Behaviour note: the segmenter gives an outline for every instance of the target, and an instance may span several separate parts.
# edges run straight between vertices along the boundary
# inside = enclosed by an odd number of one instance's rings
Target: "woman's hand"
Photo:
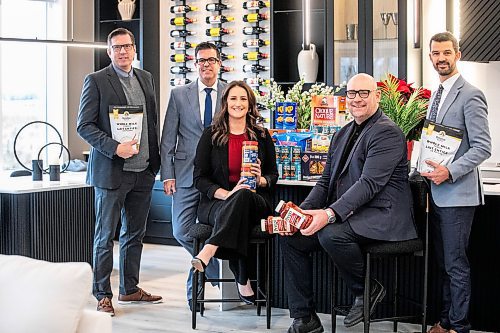
[[[252,174],[256,177],[256,183],[258,187],[261,186],[261,176],[262,178],[261,171],[261,163],[260,159],[257,159],[257,163],[252,163],[251,166],[251,170]]]
[[[250,189],[250,186],[246,184],[244,184],[242,183],[246,180],[244,179],[240,179],[236,185],[232,190],[228,192],[223,200],[227,200],[230,196],[236,192],[241,189]]]

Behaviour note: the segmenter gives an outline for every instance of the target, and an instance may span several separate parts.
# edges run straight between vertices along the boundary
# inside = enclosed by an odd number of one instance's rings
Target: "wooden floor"
[[[272,312],[271,329],[267,331],[265,315],[257,317],[255,307],[245,305],[229,311],[220,311],[217,303],[207,304],[204,318],[198,316],[197,327],[196,331],[191,330],[191,313],[187,305],[185,287],[187,272],[190,267],[190,255],[181,247],[145,244],[142,258],[140,287],[149,292],[163,296],[164,302],[160,304],[134,305],[121,305],[117,303],[118,287],[118,248],[115,243],[115,263],[111,281],[114,295],[113,302],[116,314],[113,318],[113,333],[162,332],[286,332],[292,321],[289,317],[289,310],[273,308]],[[363,325],[359,324],[347,330],[342,324],[343,317],[338,316],[337,332],[346,333],[363,332]],[[372,323],[371,332],[392,332],[392,323]],[[399,324],[399,332],[418,332],[421,328],[416,325]],[[326,332],[331,332],[330,314],[319,314]],[[93,297],[89,297],[87,309],[95,309],[97,303]],[[218,290],[209,286],[206,294],[215,296]]]

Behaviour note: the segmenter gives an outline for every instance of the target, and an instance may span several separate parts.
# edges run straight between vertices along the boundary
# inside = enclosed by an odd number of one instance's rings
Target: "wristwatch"
[[[336,217],[335,214],[331,208],[326,208],[325,211],[328,217],[327,224],[331,224],[335,222],[336,221]]]

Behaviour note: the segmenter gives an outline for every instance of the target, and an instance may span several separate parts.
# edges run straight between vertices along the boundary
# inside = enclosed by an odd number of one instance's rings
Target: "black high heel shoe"
[[[195,257],[191,260],[191,264],[194,269],[200,272],[204,272],[207,266],[202,260],[197,257]]]
[[[255,292],[254,295],[247,296],[243,296],[240,292],[238,286],[239,285],[237,281],[235,280],[236,285],[236,289],[238,293],[240,300],[244,302],[244,303],[248,305],[252,305],[255,304],[256,300]]]

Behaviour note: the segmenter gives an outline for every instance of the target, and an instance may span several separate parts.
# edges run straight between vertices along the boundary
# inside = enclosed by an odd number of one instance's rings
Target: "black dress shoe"
[[[295,318],[292,324],[289,328],[287,332],[290,333],[319,333],[324,332],[324,329],[319,318],[315,312],[309,316],[299,318]]]
[[[238,287],[238,283],[235,279],[236,285],[236,289],[238,293],[240,300],[242,300],[245,304],[250,305],[255,304],[256,298],[255,294],[253,295],[247,296],[243,296],[240,292]]]
[[[344,323],[345,327],[351,327],[363,321],[363,306],[364,304],[363,295],[356,297],[354,303],[351,308],[348,314],[344,319]],[[370,297],[370,317],[374,311],[376,306],[384,297],[386,293],[385,289],[377,280],[372,280],[371,286]]]

